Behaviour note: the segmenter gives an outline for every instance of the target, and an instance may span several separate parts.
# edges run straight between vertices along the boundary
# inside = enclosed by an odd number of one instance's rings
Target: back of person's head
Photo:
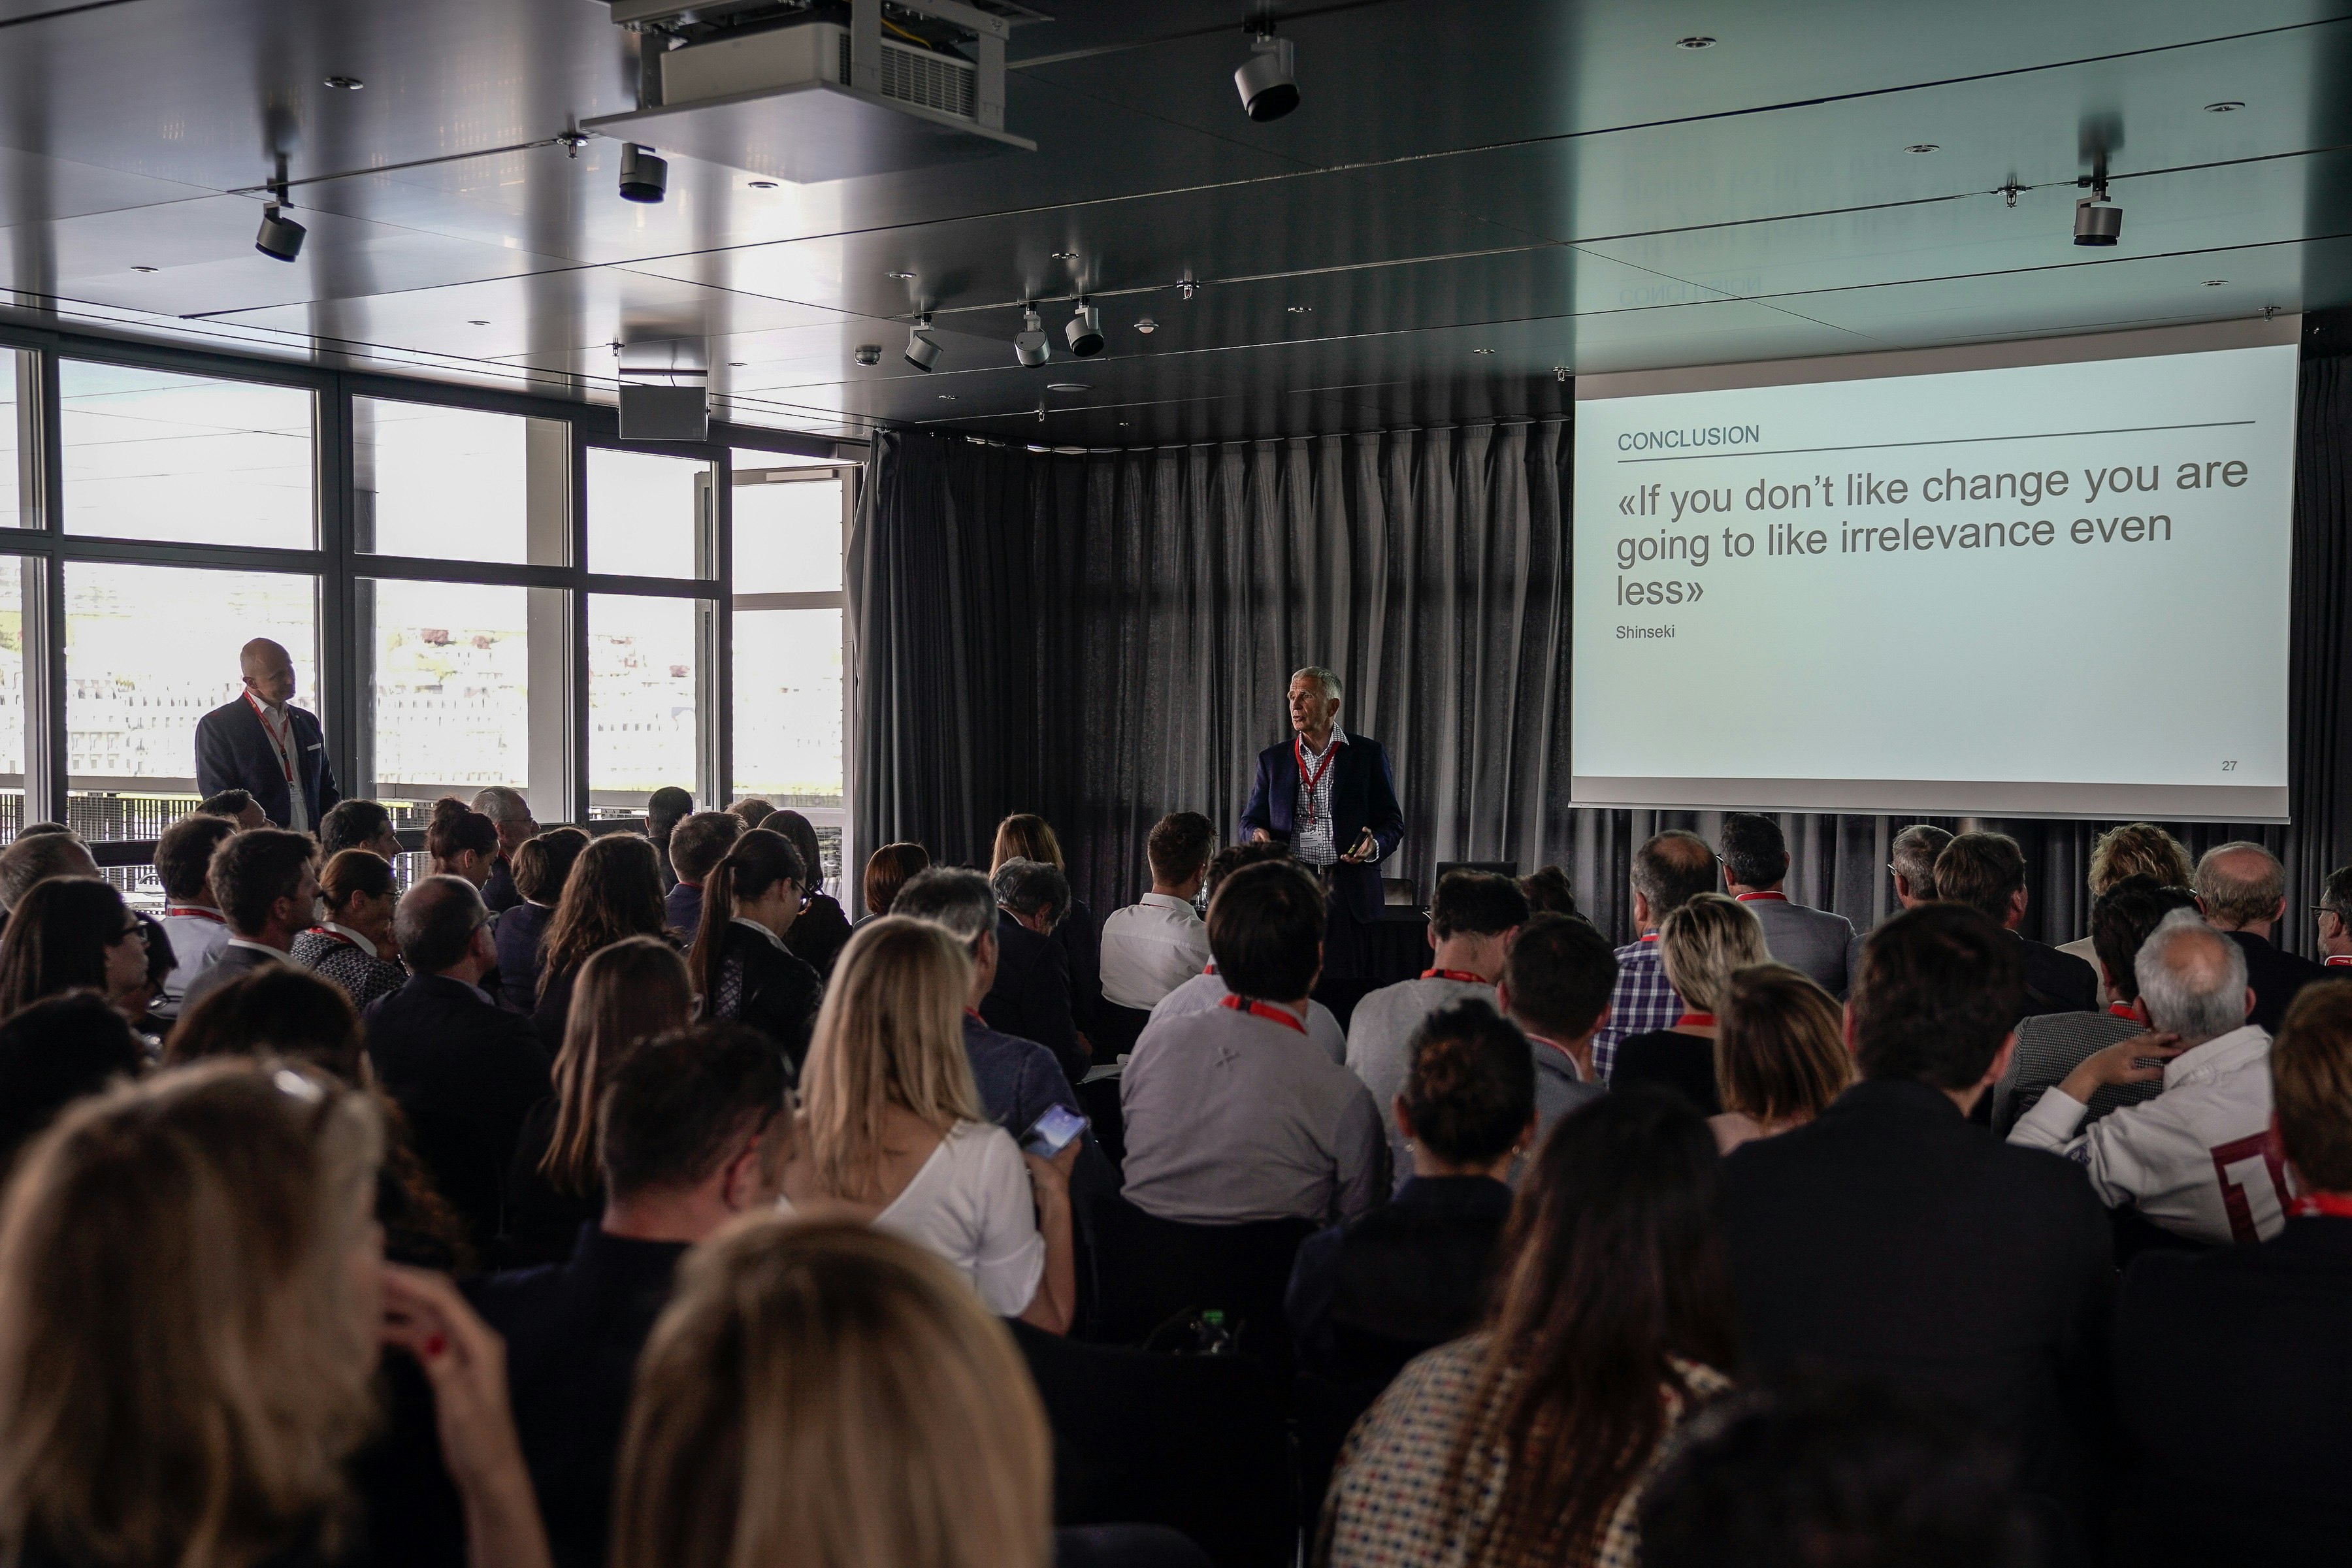
[[[2179,1036],[2183,1044],[2193,1045],[2235,1030],[2245,1023],[2249,1007],[2246,951],[2226,933],[2214,930],[2194,910],[2175,910],[2162,918],[2135,957],[2138,998],[2154,1029]]]
[[[353,897],[381,898],[394,892],[396,881],[389,863],[374,852],[364,849],[345,849],[328,860],[318,875],[320,891],[330,910],[342,910]]]
[[[1620,967],[1609,942],[1590,923],[1572,916],[1549,913],[1533,915],[1514,938],[1501,978],[1511,1013],[1535,1032],[1558,1042],[1578,1039],[1591,1031],[1612,997]]]
[[[1555,865],[1547,865],[1518,879],[1520,889],[1529,907],[1530,914],[1550,913],[1571,916],[1580,914],[1568,872]]]
[[[597,1111],[600,1160],[607,1197],[625,1200],[644,1194],[689,1192],[738,1158],[753,1138],[772,1133],[787,1100],[787,1071],[772,1040],[757,1030],[737,1024],[713,1023],[674,1029],[643,1041],[612,1068]],[[784,1138],[766,1138],[762,1152],[781,1164]]]
[[[696,812],[677,824],[670,835],[668,852],[673,872],[682,880],[699,885],[745,828],[743,818],[729,812]]]
[[[2160,884],[2146,875],[2132,875],[2116,879],[2094,900],[2089,924],[2095,951],[2105,971],[2111,991],[2117,1000],[2127,1002],[2137,999],[2137,954],[2162,920],[2176,910],[2195,910],[2197,900],[2184,886]]]
[[[1725,870],[1732,882],[1747,888],[1766,889],[1777,886],[1786,876],[1790,862],[1784,833],[1776,818],[1759,814],[1735,812],[1725,815],[1718,837],[1718,849]]]
[[[1717,887],[1717,864],[1714,853],[1699,836],[1678,828],[1658,833],[1639,847],[1633,857],[1631,878],[1632,887],[1646,902],[1652,921],[1658,921],[1692,898]]]
[[[1299,1000],[1310,993],[1321,965],[1321,945],[1328,921],[1322,888],[1293,864],[1249,866],[1226,878],[1211,901],[1207,917],[1207,939],[1221,978],[1234,996],[1285,1002]]]
[[[1204,879],[1204,893],[1212,901],[1225,879],[1245,867],[1268,863],[1293,863],[1288,846],[1279,840],[1244,842],[1225,847],[1212,857]]]
[[[56,877],[97,877],[97,865],[83,839],[69,831],[62,831],[22,834],[0,854],[0,910],[13,910],[27,891],[39,882]]]
[[[268,1055],[304,1062],[356,1087],[368,1080],[361,1021],[347,992],[331,981],[293,964],[267,964],[210,991],[179,1018],[166,1040],[163,1059],[169,1067],[222,1056],[249,1057]]]
[[[1715,1065],[1718,1097],[1726,1111],[1743,1114],[1769,1126],[1811,1120],[1850,1085],[1854,1067],[1843,1036],[1843,1017],[1839,1005],[1810,977],[1789,966],[1769,962],[1733,970],[1724,994]]]
[[[1204,815],[1188,811],[1170,814],[1154,825],[1147,839],[1147,857],[1155,882],[1178,887],[1203,869],[1217,847],[1215,827]]]
[[[2209,919],[2227,930],[2276,918],[2284,893],[2284,871],[2278,858],[2263,846],[2249,841],[2231,841],[2209,849],[2197,862],[2193,874],[2193,888]]]
[[[1957,835],[1937,858],[1934,878],[1937,899],[1976,910],[2000,925],[2010,919],[2014,896],[2026,887],[2027,871],[2022,851],[2015,839],[1997,832],[1977,831]]]
[[[425,832],[425,847],[435,865],[444,865],[468,850],[486,860],[495,858],[499,845],[494,819],[454,796],[444,796],[434,802]]]
[[[261,933],[270,925],[278,900],[297,899],[315,854],[315,844],[307,835],[272,828],[258,828],[238,833],[223,841],[215,850],[208,869],[208,884],[215,901],[235,931],[249,937]],[[296,910],[297,920],[308,921],[310,910]]]
[[[1010,859],[1018,858],[1042,861],[1067,873],[1062,850],[1053,828],[1041,816],[1018,812],[1008,816],[1000,822],[994,839],[992,860],[992,874]]]
[[[2352,983],[2332,981],[2305,985],[2290,1004],[2269,1055],[2279,1142],[2307,1192],[2352,1194]]]
[[[2340,921],[2352,928],[2352,864],[2331,871],[2325,880],[2319,901],[2320,908],[2336,915]]]
[[[803,874],[802,879],[804,888],[813,895],[822,891],[825,876],[823,847],[814,826],[800,811],[782,809],[774,813],[761,826],[782,836],[793,847],[799,857]]]
[[[366,1098],[284,1063],[220,1060],[173,1070],[71,1106],[25,1151],[0,1212],[0,1538],[15,1548],[32,1541],[68,1563],[254,1563],[326,1522],[330,1554],[344,1491],[343,1461],[367,1433],[381,1303],[353,1258],[368,1243],[383,1131]]]
[[[646,1040],[686,1026],[693,1014],[693,993],[686,963],[671,945],[656,936],[625,938],[592,953],[580,967],[552,1073],[556,1118],[538,1171],[558,1191],[578,1196],[592,1191],[598,1171],[598,1103],[612,1073]]]
[[[488,912],[477,888],[464,878],[436,874],[417,879],[403,896],[394,909],[394,933],[403,956],[413,974],[437,974],[463,962],[473,949],[475,934],[488,921]]]
[[[1535,1073],[1529,1044],[1519,1029],[1482,1000],[1472,998],[1432,1014],[1416,1028],[1409,1043],[1409,1072],[1400,1096],[1417,1144],[1451,1164],[1466,1167],[1489,1165],[1513,1151],[1531,1128],[1535,1116]]]
[[[1641,1083],[1613,1091],[1561,1117],[1523,1177],[1499,1252],[1486,1322],[1490,1337],[1440,1491],[1445,1538],[1471,1532],[1465,1562],[1585,1561],[1624,1493],[1638,1481],[1665,1428],[1658,1384],[1675,1379],[1668,1355],[1726,1370],[1737,1358],[1729,1271],[1720,1231],[1716,1144],[1703,1119],[1673,1091]],[[1472,1531],[1470,1519],[1488,1484],[1471,1455],[1505,1454],[1500,1497],[1483,1506],[1486,1522]]]
[[[1072,896],[1066,876],[1057,866],[1040,860],[1014,857],[1000,862],[991,877],[992,889],[1000,906],[1021,916],[1044,918],[1050,930],[1069,912]]]
[[[2094,895],[2103,894],[2127,878],[2145,877],[2160,885],[2187,888],[2190,883],[2194,869],[2185,847],[2168,831],[2148,823],[2126,823],[2102,832],[2094,842],[2089,859],[2087,883]]]
[[[208,875],[211,858],[220,843],[238,831],[233,821],[217,816],[199,813],[180,817],[165,827],[158,839],[152,862],[168,900],[179,902],[209,898]]]
[[[1815,1379],[1741,1392],[1696,1415],[1644,1493],[1641,1511],[1642,1562],[1649,1568],[2028,1568],[2041,1560],[2016,1491],[2011,1456],[1961,1411],[1872,1379]]]
[[[739,818],[747,828],[761,826],[776,814],[777,808],[772,803],[761,796],[744,796],[730,804],[726,810]]]
[[[633,935],[660,936],[666,922],[657,853],[649,840],[635,833],[612,833],[594,838],[575,858],[541,940],[543,968],[540,983],[541,994],[559,976],[575,968],[596,950]]]
[[[645,1348],[617,1471],[613,1568],[728,1568],[784,1562],[805,1568],[1035,1568],[1051,1561],[1052,1444],[1035,1386],[1005,1326],[988,1313],[966,1280],[929,1252],[857,1223],[760,1215],[739,1221],[685,1258],[675,1292]]]
[[[1690,1010],[1718,1014],[1733,970],[1767,962],[1769,955],[1760,922],[1746,906],[1724,894],[1710,891],[1693,896],[1666,917],[1660,929],[1660,959],[1668,982]]]
[[[512,876],[518,892],[530,902],[551,907],[557,900],[574,862],[591,841],[588,834],[581,828],[567,826],[546,829],[518,847],[512,857]]]
[[[2022,1011],[2026,1000],[2019,943],[1990,918],[1966,904],[1938,901],[1906,910],[1877,929],[1865,942],[1848,1007],[1849,1030],[1858,1069],[1867,1079],[1915,1079],[1946,1090],[1965,1090],[1980,1083]]]
[[[1526,898],[1514,879],[1489,872],[1463,869],[1450,872],[1438,882],[1430,910],[1430,928],[1441,941],[1456,935],[1501,936],[1526,923],[1529,912]]]
[[[1934,871],[1939,856],[1955,836],[1948,830],[1927,823],[1909,826],[1896,834],[1890,844],[1890,870],[1901,877],[1915,900],[1932,900],[1939,897]]]
[[[73,831],[68,825],[54,821],[43,820],[25,824],[18,831],[18,837],[30,837],[56,834],[72,835]]]
[[[123,1016],[93,991],[77,991],[35,1002],[0,1022],[0,1176],[5,1174],[23,1146],[68,1104],[105,1089],[115,1080],[136,1077],[143,1062],[139,1041]]]
[[[111,885],[91,877],[52,878],[33,886],[17,904],[0,937],[0,1017],[41,999],[82,987],[112,994],[107,972],[107,950],[121,941],[131,921],[121,896]]]
[[[868,1196],[880,1169],[883,1111],[893,1105],[916,1116],[944,1136],[957,1121],[985,1120],[963,1044],[962,1016],[971,985],[971,962],[963,947],[944,927],[896,914],[870,921],[855,931],[837,961],[819,1011],[802,1078],[811,1160],[824,1188],[835,1196]]]
[[[674,827],[695,810],[691,793],[677,786],[665,786],[652,792],[648,798],[646,816],[651,837],[657,844],[666,846]]]
[[[533,820],[527,800],[522,793],[509,786],[491,785],[478,790],[471,799],[470,807],[474,812],[486,816],[495,825],[523,824]]]
[[[892,912],[893,901],[902,887],[931,866],[928,851],[919,844],[902,842],[881,846],[869,858],[863,875],[862,890],[866,911],[876,916]]]
[[[806,891],[809,875],[797,851],[782,835],[759,826],[745,829],[704,878],[704,895],[688,963],[697,993],[705,998],[706,1006],[716,1005],[723,963],[726,936],[735,914],[736,901],[756,900],[785,883]]]
[[[197,813],[235,820],[255,808],[257,803],[250,791],[240,787],[233,787],[219,792],[202,800],[196,808]]]
[[[320,853],[329,858],[345,849],[371,846],[393,827],[389,812],[380,802],[353,798],[341,800],[323,816],[319,829]]]
[[[958,868],[930,868],[909,878],[896,892],[889,912],[908,918],[929,921],[948,930],[969,949],[975,949],[982,936],[995,929],[998,906],[988,878],[975,869]]]

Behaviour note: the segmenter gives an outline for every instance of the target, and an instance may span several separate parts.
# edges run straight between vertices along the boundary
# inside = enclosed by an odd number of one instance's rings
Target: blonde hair
[[[639,1363],[632,1410],[616,1473],[613,1568],[719,1568],[785,1563],[803,1568],[1045,1568],[1051,1554],[1051,1450],[1043,1407],[1010,1334],[945,1262],[904,1241],[856,1224],[758,1215],[738,1222],[690,1253]]]
[[[628,937],[593,952],[579,969],[562,1041],[551,1071],[557,1116],[538,1171],[557,1191],[582,1197],[595,1192],[599,1179],[598,1101],[614,1069],[641,1042],[685,1026],[692,1019],[693,994],[685,962],[667,942],[654,936]]]
[[[930,921],[886,915],[861,924],[843,950],[818,1015],[802,1079],[809,1149],[822,1186],[835,1196],[854,1198],[871,1195],[879,1171],[885,1110],[891,1106],[911,1112],[944,1137],[956,1122],[986,1121],[963,1045],[962,1013],[971,985],[971,959],[952,934]]]
[[[1717,1091],[1723,1108],[1769,1125],[1811,1120],[1848,1087],[1853,1077],[1853,1060],[1843,1037],[1843,1018],[1838,1005],[1812,979],[1790,966],[1769,963],[1735,969],[1727,984],[1715,1058]]]
[[[240,1568],[323,1527],[331,1539],[344,1500],[343,1462],[369,1427],[376,1313],[352,1277],[352,1254],[368,1234],[383,1131],[368,1098],[285,1061],[218,1058],[178,1068],[71,1107],[28,1151],[0,1208],[0,1546],[9,1557],[37,1543],[67,1561],[197,1568]]]
[[[1769,960],[1762,927],[1752,912],[1726,894],[1699,893],[1667,915],[1660,929],[1661,962],[1670,984],[1690,1010],[1718,1014],[1732,971]]]
[[[1025,858],[1047,863],[1067,874],[1063,854],[1053,828],[1041,816],[1017,812],[1002,819],[996,833],[990,873],[992,877],[1008,859]]]
[[[2095,839],[2089,858],[2087,882],[2094,895],[2103,894],[2128,876],[2147,875],[2164,886],[2190,887],[2194,868],[2185,847],[2168,832],[2149,823],[2126,823],[2107,830]]]

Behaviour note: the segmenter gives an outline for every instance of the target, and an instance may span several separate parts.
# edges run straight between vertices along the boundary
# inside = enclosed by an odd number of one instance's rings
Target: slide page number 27
[[[2222,760],[2221,766],[2223,772],[2233,771],[2239,766],[2237,760]]]

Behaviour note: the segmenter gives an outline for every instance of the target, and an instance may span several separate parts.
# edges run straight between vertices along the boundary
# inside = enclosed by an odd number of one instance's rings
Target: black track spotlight
[[[1295,49],[1292,40],[1274,36],[1270,24],[1260,24],[1251,45],[1251,56],[1234,73],[1234,81],[1248,117],[1255,121],[1270,121],[1286,116],[1298,106],[1301,96],[1296,81]]]
[[[667,185],[667,163],[650,149],[632,142],[623,143],[618,179],[618,193],[623,199],[642,204],[656,204],[664,201]]]
[[[1081,299],[1076,312],[1066,327],[1066,337],[1071,352],[1078,357],[1091,357],[1103,352],[1106,341],[1100,326],[1099,309]]]
[[[934,369],[941,353],[940,344],[928,333],[933,318],[927,311],[911,331],[904,353],[905,361],[918,370],[928,373]]]
[[[263,255],[283,262],[293,262],[298,258],[307,234],[305,226],[284,215],[279,203],[273,201],[266,205],[255,243],[256,249]]]
[[[2088,247],[2113,247],[2117,244],[2123,221],[2123,208],[2109,200],[2105,178],[2102,174],[2093,184],[2093,195],[2078,201],[2075,212],[2074,240],[2075,245]]]
[[[1050,358],[1050,342],[1043,328],[1039,315],[1034,306],[1024,307],[1024,327],[1013,342],[1017,363],[1025,367],[1043,366]]]

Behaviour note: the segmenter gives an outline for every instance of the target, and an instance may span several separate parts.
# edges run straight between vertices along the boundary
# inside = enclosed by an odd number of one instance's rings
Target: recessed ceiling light
[[[898,270],[891,270],[885,273],[886,278],[896,280],[909,281],[916,279],[917,274],[911,271]]]
[[[1118,427],[1129,427],[1129,422],[1122,420],[1118,422]]]
[[[1294,305],[1287,308],[1287,313],[1301,315],[1311,313],[1314,308],[1310,305]]]
[[[492,323],[487,319],[470,319],[467,324],[478,326],[487,326]]]
[[[1682,37],[1675,41],[1675,47],[1685,49],[1697,50],[1714,47],[1717,41],[1714,37],[1698,35]]]
[[[157,267],[146,265],[134,265],[130,269],[136,273],[153,273],[158,270]]]
[[[1907,145],[1905,150],[1908,154],[1925,154],[1936,153],[1940,150],[1939,144],[1929,142],[1923,142]]]
[[[2225,286],[2229,280],[2221,279],[2204,279],[2201,286],[2208,288],[2217,288]]]
[[[1047,390],[1057,392],[1089,392],[1093,389],[1087,384],[1056,383],[1048,384]]]
[[[2230,113],[2242,109],[2246,106],[2243,100],[2221,100],[2204,105],[2205,111],[2211,113]]]
[[[1054,259],[1067,261],[1077,259],[1078,253],[1075,251],[1064,250],[1051,253]]]
[[[1157,322],[1154,319],[1149,317],[1139,320],[1135,324],[1135,331],[1147,336],[1156,331]]]
[[[956,401],[956,395],[942,393],[938,395],[938,400],[946,401]]]
[[[779,188],[779,182],[772,180],[752,180],[748,183],[748,188],[758,190],[772,190]]]
[[[728,368],[746,368],[748,362],[727,362]]]
[[[330,88],[343,90],[358,90],[363,88],[364,84],[361,79],[347,75],[331,75],[324,78],[324,85]]]
[[[1471,351],[1474,354],[1493,356],[1497,351],[1490,347],[1477,347]]]

